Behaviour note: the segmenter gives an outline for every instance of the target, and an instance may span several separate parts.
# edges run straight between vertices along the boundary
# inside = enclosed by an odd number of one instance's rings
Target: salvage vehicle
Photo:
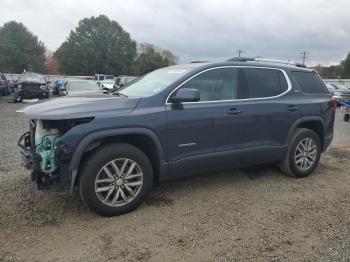
[[[50,82],[46,80],[45,76],[36,73],[30,72],[25,72],[20,75],[18,79],[15,83],[13,98],[13,102],[22,102],[24,98],[25,99],[45,99],[49,98],[49,86],[48,86]]]
[[[316,71],[290,63],[252,59],[242,61],[237,59],[216,63],[197,63],[167,67],[156,70],[119,89],[110,96],[86,96],[61,98],[20,109],[29,120],[29,131],[20,138],[19,143],[24,164],[31,172],[33,181],[37,183],[39,189],[71,193],[78,189],[83,200],[90,209],[105,217],[127,213],[139,206],[151,190],[154,183],[192,175],[225,170],[253,165],[272,163],[277,164],[285,174],[298,178],[306,177],[311,174],[319,164],[320,157],[332,141],[336,104]]]
[[[59,91],[59,96],[78,95],[91,93],[94,94],[102,93],[103,92],[100,88],[95,81],[85,80],[79,80],[73,79],[75,80],[67,80],[63,83],[62,87],[58,89]]]

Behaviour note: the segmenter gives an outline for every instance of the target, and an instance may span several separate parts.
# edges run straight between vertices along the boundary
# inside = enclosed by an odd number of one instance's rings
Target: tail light
[[[337,106],[337,99],[333,97],[331,97],[331,102],[332,106],[336,108]]]

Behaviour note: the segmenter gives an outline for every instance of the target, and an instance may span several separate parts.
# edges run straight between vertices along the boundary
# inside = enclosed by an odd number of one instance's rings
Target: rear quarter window
[[[297,71],[291,73],[301,89],[303,93],[316,94],[329,94],[329,92],[326,86],[318,74],[313,72],[295,72]]]

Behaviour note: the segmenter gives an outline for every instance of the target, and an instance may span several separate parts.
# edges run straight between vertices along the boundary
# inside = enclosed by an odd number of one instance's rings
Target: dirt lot
[[[88,211],[77,195],[73,197],[39,192],[31,183],[28,174],[20,165],[18,149],[16,143],[20,134],[27,130],[27,123],[22,116],[14,112],[23,105],[9,104],[0,97],[0,261],[243,261],[350,261],[350,123],[343,122],[341,113],[337,112],[336,129],[336,136],[331,148],[323,155],[320,166],[314,174],[304,179],[293,179],[285,176],[275,167],[260,167],[186,179],[157,186],[144,204],[135,212],[118,217],[110,218],[100,217]]]

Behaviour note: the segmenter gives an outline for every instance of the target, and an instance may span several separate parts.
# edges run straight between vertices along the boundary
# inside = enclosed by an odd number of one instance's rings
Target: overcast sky
[[[306,50],[310,52],[307,63],[312,65],[317,63],[328,64],[338,63],[350,50],[350,0],[344,0],[205,0],[65,0],[0,0],[0,25],[11,20],[23,22],[40,40],[44,42],[47,48],[53,51],[66,39],[70,31],[76,27],[82,18],[104,14],[116,21],[138,42],[149,42],[161,48],[168,49],[180,57],[180,62],[187,62],[193,60],[208,60],[215,61],[233,57],[236,50],[241,49],[245,51],[244,56],[258,56],[282,59],[290,58],[296,61],[301,61],[301,51]]]

